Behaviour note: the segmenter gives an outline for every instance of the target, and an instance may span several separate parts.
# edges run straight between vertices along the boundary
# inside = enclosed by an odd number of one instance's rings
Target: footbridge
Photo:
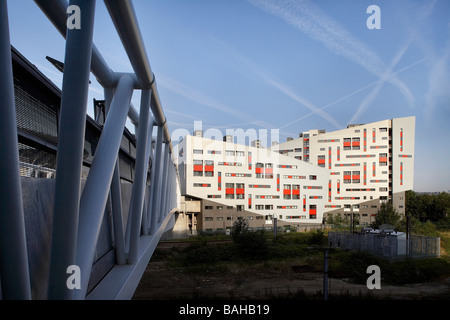
[[[13,75],[7,6],[7,0],[0,0],[0,103],[2,112],[0,118],[0,148],[2,155],[0,166],[0,298],[5,299],[27,300],[32,299],[82,300],[87,299],[131,299],[162,234],[174,225],[175,214],[179,211],[180,193],[179,178],[168,127],[133,6],[130,0],[105,0],[104,2],[132,65],[134,73],[117,72],[110,68],[93,42],[96,0],[34,0],[36,4],[65,39],[65,51],[61,100],[58,111],[58,133],[55,147],[47,143],[43,143],[50,152],[54,152],[56,158],[55,179],[25,180],[20,170],[18,134],[33,139],[17,127],[17,99]],[[89,77],[92,72],[104,90],[105,120],[101,128],[87,176],[83,178],[83,164],[86,160],[86,124]],[[135,126],[135,155],[133,166],[133,179],[126,184],[121,180],[119,155],[127,117]],[[52,201],[38,214],[30,215],[28,203],[42,204],[43,193]],[[131,102],[134,90],[141,90],[141,99],[138,111]]]

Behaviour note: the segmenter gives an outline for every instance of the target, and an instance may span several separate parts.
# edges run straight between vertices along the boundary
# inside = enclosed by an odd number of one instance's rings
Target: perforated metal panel
[[[46,141],[56,145],[58,132],[57,127],[57,115],[55,109],[46,105],[33,97],[19,86],[16,83],[14,86],[15,96],[16,114],[17,128],[40,138]]]

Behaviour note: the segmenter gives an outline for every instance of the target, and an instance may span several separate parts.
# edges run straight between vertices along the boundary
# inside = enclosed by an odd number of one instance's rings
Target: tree
[[[384,224],[388,224],[392,225],[396,228],[400,227],[399,226],[400,218],[401,218],[391,202],[386,202],[388,203],[383,203],[378,210],[377,213],[375,220],[372,224],[371,227],[377,229],[380,225]]]
[[[231,236],[234,242],[237,243],[241,242],[242,238],[249,232],[248,229],[248,221],[242,217],[238,217],[236,221],[233,224],[231,231]]]

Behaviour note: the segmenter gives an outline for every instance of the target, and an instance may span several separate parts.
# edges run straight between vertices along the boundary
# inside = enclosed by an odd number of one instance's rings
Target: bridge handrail
[[[93,296],[97,298],[130,298],[158,241],[177,208],[180,187],[178,170],[174,162],[173,148],[168,127],[146,51],[133,6],[131,1],[104,1],[132,65],[134,73],[114,72],[107,64],[92,40],[95,15],[95,1],[71,0],[69,5],[77,5],[83,17],[81,29],[66,28],[68,2],[64,0],[33,0],[66,40],[60,119],[55,186],[55,199],[48,295],[48,299],[86,299],[89,295],[87,289],[102,219],[109,194],[112,200],[116,264],[104,281],[113,279],[112,284],[99,283]],[[25,266],[6,280],[4,271],[0,269],[2,284],[1,298],[30,299],[30,282],[27,276],[26,244],[23,240],[24,223],[19,170],[15,170],[18,162],[13,159],[2,168],[17,187],[7,196],[2,196],[1,203],[14,205],[14,213],[2,216],[4,220],[20,217],[13,222],[18,236],[14,254],[18,264]],[[104,89],[107,116],[83,192],[80,187],[88,85],[91,71]],[[120,193],[120,180],[117,155],[127,115],[136,126],[136,176],[133,182],[132,193],[126,229],[123,233]],[[11,89],[13,78],[7,67],[1,80],[7,84],[4,96],[9,99],[6,107],[9,115],[5,121],[5,142],[1,145],[13,153],[18,150],[14,113],[14,93]],[[3,19],[0,47],[1,51],[0,61],[8,65],[10,58],[5,50],[10,50],[8,19]],[[81,266],[81,288],[74,290],[67,286],[67,267],[74,265]],[[140,112],[131,104],[132,93],[134,89],[142,90]],[[150,156],[152,160],[150,188],[145,184]],[[154,125],[158,127],[154,152],[152,146]],[[6,0],[0,0],[1,10],[7,17]],[[24,283],[20,287],[11,289],[6,283]],[[5,235],[0,234],[0,243],[7,240]],[[145,200],[147,190],[149,196],[147,204]],[[0,181],[1,187],[5,187],[5,182]],[[118,290],[111,290],[112,286]]]

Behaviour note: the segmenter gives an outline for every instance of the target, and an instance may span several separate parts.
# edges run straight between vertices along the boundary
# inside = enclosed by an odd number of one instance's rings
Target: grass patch
[[[373,265],[380,266],[382,283],[388,285],[401,285],[426,282],[441,280],[450,276],[450,264],[448,260],[443,258],[413,259],[406,259],[394,262],[362,252],[341,252],[332,255],[330,267],[330,276],[337,278],[348,278],[353,282],[359,284],[365,284],[368,276],[366,272],[368,266]]]
[[[308,266],[311,272],[323,272],[323,252],[320,248],[326,246],[326,234],[319,230],[305,233],[292,233],[282,234],[275,237],[267,233],[249,233],[242,237],[239,242],[209,243],[206,236],[198,237],[198,241],[190,240],[190,245],[184,248],[156,251],[154,256],[161,260],[167,261],[169,267],[183,269],[189,272],[226,272],[232,268],[247,269],[260,265],[272,268],[278,264],[282,269],[290,264],[299,267]],[[450,277],[450,258],[445,254],[439,258],[417,259],[407,259],[396,261],[391,261],[363,252],[332,250],[330,253],[329,276],[335,278],[346,278],[357,284],[365,284],[369,275],[366,272],[368,266],[373,265],[380,266],[382,283],[386,285],[400,285],[435,281]],[[442,246],[446,252],[450,252],[450,232],[440,232]],[[215,240],[214,236],[211,240]]]

